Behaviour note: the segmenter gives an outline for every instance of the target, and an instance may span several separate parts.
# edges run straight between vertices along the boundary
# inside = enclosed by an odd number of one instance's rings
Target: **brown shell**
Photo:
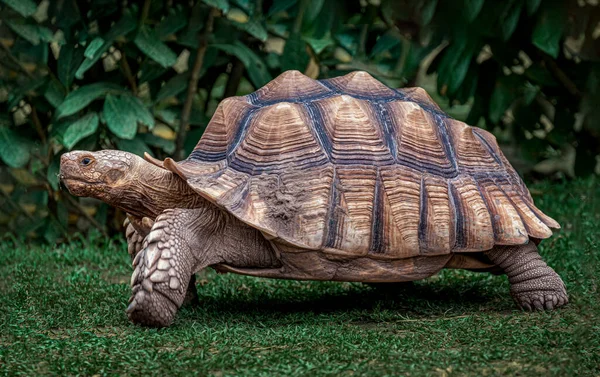
[[[311,249],[341,256],[395,259],[489,250],[495,245],[512,245],[528,243],[530,237],[542,239],[552,235],[550,228],[559,228],[559,224],[536,208],[526,187],[500,150],[494,136],[487,132],[452,119],[440,110],[422,88],[392,90],[364,72],[355,72],[338,78],[316,81],[296,71],[287,71],[251,95],[225,99],[218,107],[203,136],[189,157],[179,164],[167,159],[164,166],[180,174],[200,194],[261,231],[270,239],[294,247],[287,250]]]

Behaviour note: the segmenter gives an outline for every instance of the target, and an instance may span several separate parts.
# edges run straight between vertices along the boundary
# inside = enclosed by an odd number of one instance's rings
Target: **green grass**
[[[563,224],[563,230],[542,244],[541,253],[565,280],[572,301],[566,308],[546,313],[525,313],[516,309],[509,295],[507,277],[449,270],[413,285],[385,290],[352,283],[280,281],[206,272],[199,274],[200,307],[182,309],[173,327],[160,330],[137,327],[128,322],[125,312],[129,295],[129,265],[127,253],[121,240],[98,248],[75,243],[54,248],[4,245],[0,246],[0,375],[139,375],[290,376],[409,375],[413,376],[512,375],[600,376],[600,308],[598,287],[600,268],[600,190],[596,181],[582,180],[573,183],[553,185],[541,184],[531,186],[537,205]]]

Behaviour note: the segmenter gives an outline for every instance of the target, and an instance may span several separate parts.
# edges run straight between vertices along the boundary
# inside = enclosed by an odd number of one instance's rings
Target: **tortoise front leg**
[[[146,245],[134,260],[135,271],[132,276],[132,295],[127,312],[130,319],[135,323],[162,328],[171,324],[178,309],[183,303],[190,275],[206,267],[224,264],[240,267],[261,268],[272,268],[281,264],[271,245],[259,231],[243,223],[232,216],[211,205],[203,208],[187,209],[172,209],[164,211],[157,219],[145,241]]]
[[[140,219],[134,217],[128,214],[123,224],[126,229],[126,237],[128,245],[128,252],[132,260],[133,261],[136,256],[141,250],[144,244],[144,240],[150,231],[154,224],[154,221],[147,217]],[[196,287],[196,278],[195,274],[192,274],[186,291],[186,295],[184,299],[183,305],[195,305],[199,303],[198,293]]]
[[[565,286],[559,275],[543,261],[535,244],[531,241],[528,245],[512,246],[498,246],[486,253],[490,260],[503,270],[507,274],[510,284],[510,291],[517,304],[523,309],[530,310],[549,310],[568,304],[568,297]]]

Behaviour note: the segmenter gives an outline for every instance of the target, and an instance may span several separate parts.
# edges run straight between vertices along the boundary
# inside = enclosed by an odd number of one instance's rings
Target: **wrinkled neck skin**
[[[198,208],[208,205],[207,201],[189,187],[189,186],[181,177],[170,171],[158,167],[144,161],[135,174],[128,178],[127,184],[112,197],[109,204],[122,209],[132,215],[140,218],[147,217],[154,219],[166,209],[177,208]]]

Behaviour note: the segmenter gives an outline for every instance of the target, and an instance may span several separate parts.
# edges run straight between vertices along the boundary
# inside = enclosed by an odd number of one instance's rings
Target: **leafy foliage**
[[[219,101],[224,97],[248,94],[289,68],[299,70],[314,78],[325,78],[363,69],[393,87],[423,85],[452,116],[495,132],[515,166],[524,174],[583,175],[593,173],[599,153],[600,127],[600,74],[598,36],[599,7],[581,2],[525,0],[399,1],[248,0],[158,1],[0,0],[0,182],[0,226],[21,236],[37,236],[50,242],[67,237],[73,225],[82,231],[93,225],[106,233],[119,228],[120,217],[104,206],[88,199],[78,200],[59,190],[57,176],[60,154],[72,149],[118,148],[140,154],[146,152],[160,158],[170,155],[186,155],[200,137]]]

